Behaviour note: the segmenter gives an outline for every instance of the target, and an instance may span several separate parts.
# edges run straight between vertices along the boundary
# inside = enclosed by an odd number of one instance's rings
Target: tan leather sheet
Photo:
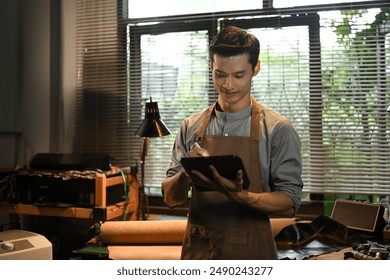
[[[103,244],[108,245],[109,254],[109,258],[115,260],[179,260],[181,255],[181,246],[184,236],[187,220],[158,220],[152,221],[149,220],[145,221],[107,221],[101,225],[101,240]],[[278,218],[271,219],[271,223],[274,236],[278,234],[282,228],[299,220],[295,218]]]
[[[109,258],[113,260],[180,260],[182,245],[146,245],[148,246],[140,245],[128,245],[124,246],[120,245],[115,245],[113,246],[108,246]]]

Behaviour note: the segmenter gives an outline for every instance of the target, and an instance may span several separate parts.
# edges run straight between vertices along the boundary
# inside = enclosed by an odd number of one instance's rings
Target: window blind
[[[299,20],[283,23],[283,17],[271,28],[254,28],[250,29],[263,43],[261,49],[262,71],[253,82],[253,95],[261,102],[288,117],[294,122],[302,141],[304,192],[313,193],[331,193],[381,195],[390,193],[389,178],[390,174],[389,155],[389,115],[386,111],[389,101],[389,30],[385,30],[386,22],[376,21],[387,14],[386,10],[370,9],[364,10],[318,12],[318,27],[313,16],[310,20],[306,14]],[[249,27],[256,25],[247,21],[231,21],[224,24],[236,23]],[[257,25],[267,25],[259,21]]]
[[[209,94],[211,87],[208,66],[208,51],[209,31],[206,24],[199,21],[196,25],[181,23],[180,28],[170,24],[159,24],[158,32],[155,32],[157,26],[129,26],[129,36],[130,70],[130,94],[132,98],[136,97],[133,103],[137,104],[137,99],[142,101],[141,113],[144,109],[145,101],[151,98],[158,103],[161,118],[171,131],[170,135],[159,138],[151,138],[149,142],[148,156],[145,165],[145,185],[151,195],[161,195],[160,187],[170,160],[170,156],[175,138],[182,120],[190,114],[201,110],[209,105]],[[132,109],[131,119],[138,125],[143,116],[139,116],[141,111]],[[134,155],[138,150],[137,139],[133,139],[130,149]]]
[[[78,153],[85,153],[108,154],[112,157],[114,165],[123,166],[129,166],[131,157],[129,148],[130,142],[129,109],[126,40],[126,34],[124,26],[118,19],[118,14],[122,7],[114,0],[101,1],[79,0],[76,5],[76,65],[77,69],[76,116],[74,143],[74,151]]]
[[[389,62],[390,46],[390,30],[383,27],[389,23],[389,16],[388,9],[369,9],[365,10],[350,10],[342,12],[325,12],[321,14],[321,30],[323,35],[321,39],[322,79],[323,104],[322,119],[323,138],[314,140],[322,143],[323,157],[320,165],[310,167],[317,175],[313,179],[307,190],[315,189],[330,193],[341,192],[347,193],[390,194],[390,152],[389,145],[390,134],[389,125],[390,115],[385,112],[390,100],[389,90],[390,66]]]
[[[79,1],[77,33],[78,50],[77,63],[78,71],[77,120],[75,135],[75,150],[107,152],[114,156],[118,165],[133,165],[139,161],[140,139],[133,134],[143,120],[145,102],[151,98],[158,103],[161,117],[173,134],[169,136],[151,139],[145,166],[145,185],[150,195],[161,195],[160,186],[169,163],[173,142],[182,120],[187,116],[204,108],[216,99],[208,67],[207,47],[209,41],[221,26],[234,24],[247,29],[260,37],[262,69],[253,82],[252,93],[258,101],[290,118],[294,123],[302,141],[304,192],[313,193],[341,193],[390,195],[390,155],[390,114],[386,113],[386,107],[390,105],[389,86],[390,61],[389,16],[389,4],[384,1],[367,1],[360,5],[348,3],[344,6],[310,6],[306,9],[251,10],[247,12],[228,13],[192,15],[186,20],[183,16],[164,18],[122,18],[125,7],[115,1]]]

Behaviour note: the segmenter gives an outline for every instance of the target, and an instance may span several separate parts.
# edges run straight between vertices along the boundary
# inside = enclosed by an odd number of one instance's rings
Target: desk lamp
[[[145,160],[146,159],[149,142],[149,137],[160,137],[168,135],[171,133],[170,131],[161,119],[160,116],[157,102],[153,102],[150,96],[150,102],[146,102],[145,109],[145,117],[142,123],[136,132],[136,136],[142,137],[140,153],[141,165],[141,180],[139,205],[138,216],[139,214],[139,219],[146,220],[147,216],[147,213],[149,213],[149,207],[148,198],[145,192],[144,176]]]

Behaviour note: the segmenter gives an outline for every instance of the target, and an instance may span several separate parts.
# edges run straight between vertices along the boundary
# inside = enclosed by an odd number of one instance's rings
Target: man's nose
[[[229,89],[232,87],[232,81],[231,77],[227,77],[224,81],[222,85],[224,87],[222,88]]]

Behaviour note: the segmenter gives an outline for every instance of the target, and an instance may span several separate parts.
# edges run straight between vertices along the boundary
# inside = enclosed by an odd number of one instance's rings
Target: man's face
[[[260,69],[260,62],[258,63],[253,72],[252,66],[249,62],[247,54],[243,54],[229,57],[224,57],[214,54],[213,60],[210,65],[211,68],[214,85],[219,95],[218,100],[219,104],[224,111],[231,112],[237,112],[246,108],[250,103],[250,99],[251,81],[253,76],[257,75]]]

